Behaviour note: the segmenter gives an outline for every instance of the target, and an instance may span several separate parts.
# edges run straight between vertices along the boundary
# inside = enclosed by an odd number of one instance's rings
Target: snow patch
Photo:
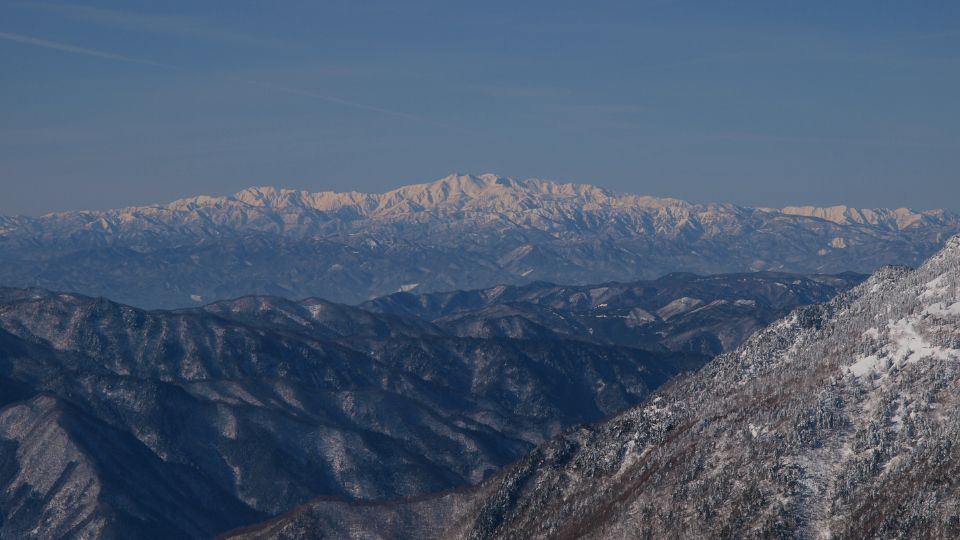
[[[910,319],[905,318],[891,323],[889,329],[893,344],[896,348],[892,355],[895,360],[915,363],[924,358],[949,359],[957,356],[957,351],[929,344],[924,338],[917,333]]]
[[[876,355],[869,355],[859,359],[851,365],[847,367],[848,372],[857,377],[862,377],[875,370],[875,368],[881,363],[881,358]]]
[[[863,377],[874,372],[888,372],[895,366],[899,367],[908,364],[913,364],[925,359],[952,360],[960,359],[960,351],[931,344],[916,330],[915,324],[918,320],[914,317],[909,317],[890,322],[887,327],[888,343],[880,353],[860,357],[852,364],[845,368],[846,372],[856,377]],[[864,332],[865,336],[876,340],[881,332],[875,328],[871,328]],[[923,313],[930,312],[929,306]],[[960,314],[960,305],[956,309]],[[955,306],[950,306],[949,310]]]
[[[657,310],[657,314],[661,319],[666,320],[674,316],[682,314],[692,310],[703,304],[702,300],[695,298],[687,297],[683,297],[673,301]]]
[[[920,299],[928,299],[937,296],[942,296],[947,290],[946,277],[945,275],[941,275],[926,283],[924,287],[924,291],[919,296]]]
[[[945,302],[937,302],[924,309],[923,313],[937,317],[960,316],[960,302],[955,302],[947,306]]]

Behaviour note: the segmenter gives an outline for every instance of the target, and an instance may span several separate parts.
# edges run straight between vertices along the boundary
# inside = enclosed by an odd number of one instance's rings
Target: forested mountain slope
[[[596,426],[573,429],[553,439],[475,488],[420,499],[374,504],[354,504],[322,499],[263,525],[236,533],[241,538],[397,537],[420,538],[612,538],[651,537],[716,538],[951,538],[960,535],[960,372],[960,237],[956,237],[918,269],[884,268],[860,286],[828,303],[801,308],[690,376],[672,381],[646,402]]]

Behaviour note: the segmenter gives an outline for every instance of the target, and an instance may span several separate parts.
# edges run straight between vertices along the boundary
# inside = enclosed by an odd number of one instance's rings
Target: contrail
[[[178,66],[96,50],[48,40],[12,33],[0,32],[0,39],[33,46],[116,61],[180,70],[185,68]],[[411,114],[357,102],[298,88],[270,82],[245,79],[235,79],[236,81],[249,85],[270,89],[275,91],[317,99],[343,106],[421,122],[436,123],[430,120]]]
[[[13,33],[0,32],[0,39],[39,47],[117,61],[147,65],[158,67],[173,68],[172,66],[148,60],[135,58],[87,48],[80,47],[48,40],[40,39]]]
[[[345,106],[368,111],[424,122],[432,122],[427,119],[410,114],[347,100],[336,97],[298,88],[278,84],[269,82],[243,79],[241,82],[252,85],[290,94],[314,98]]]

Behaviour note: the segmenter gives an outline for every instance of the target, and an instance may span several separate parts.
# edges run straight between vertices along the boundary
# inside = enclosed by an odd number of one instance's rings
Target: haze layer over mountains
[[[680,200],[615,194],[593,186],[507,178],[486,174],[478,176],[453,175],[432,183],[412,185],[381,194],[312,192],[253,187],[228,197],[196,197],[158,206],[49,214],[40,218],[0,217],[0,284],[22,287],[34,286],[103,296],[140,307],[183,307],[250,294],[268,294],[294,298],[319,297],[334,301],[356,303],[401,290],[433,292],[545,281],[567,285],[655,278],[676,271],[707,274],[764,270],[810,273],[870,272],[884,264],[916,265],[937,250],[950,235],[960,231],[960,216],[944,211],[795,207],[779,209],[746,208],[730,204],[691,204]]]

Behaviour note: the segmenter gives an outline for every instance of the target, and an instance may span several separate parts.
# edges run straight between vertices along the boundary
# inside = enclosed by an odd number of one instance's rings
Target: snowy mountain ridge
[[[642,212],[666,215],[680,221],[696,216],[697,221],[708,222],[725,213],[737,214],[756,212],[823,219],[837,224],[880,225],[900,229],[955,217],[943,210],[915,211],[906,208],[890,209],[859,209],[840,205],[831,207],[789,206],[781,209],[744,207],[721,203],[693,204],[678,199],[614,193],[605,189],[586,184],[562,183],[538,179],[515,179],[488,173],[476,176],[453,174],[433,182],[409,185],[382,193],[342,192],[314,192],[265,186],[247,188],[230,196],[216,197],[205,195],[180,199],[164,205],[135,206],[115,210],[56,212],[37,219],[42,222],[85,220],[93,224],[103,219],[108,225],[102,227],[106,232],[136,225],[149,227],[151,219],[189,219],[192,213],[245,212],[265,211],[335,213],[339,219],[410,219],[412,214],[427,212],[441,214],[452,212],[502,213],[514,219],[530,214],[555,214],[564,210]],[[292,233],[301,230],[284,220],[284,231]],[[223,224],[236,222],[221,220]]]
[[[782,210],[746,207],[723,203],[692,204],[681,200],[614,193],[594,186],[486,175],[452,175],[432,183],[410,185],[381,194],[312,192],[264,187],[247,189],[227,197],[198,196],[162,205],[50,214],[39,218],[0,217],[0,284],[66,290],[109,297],[143,307],[183,307],[206,301],[257,293],[301,298],[315,295],[335,301],[356,303],[401,290],[427,292],[541,282],[574,284],[651,279],[676,271],[710,274],[765,270],[801,273],[872,272],[883,264],[915,265],[936,251],[949,236],[960,231],[960,215],[938,210],[789,207]]]

